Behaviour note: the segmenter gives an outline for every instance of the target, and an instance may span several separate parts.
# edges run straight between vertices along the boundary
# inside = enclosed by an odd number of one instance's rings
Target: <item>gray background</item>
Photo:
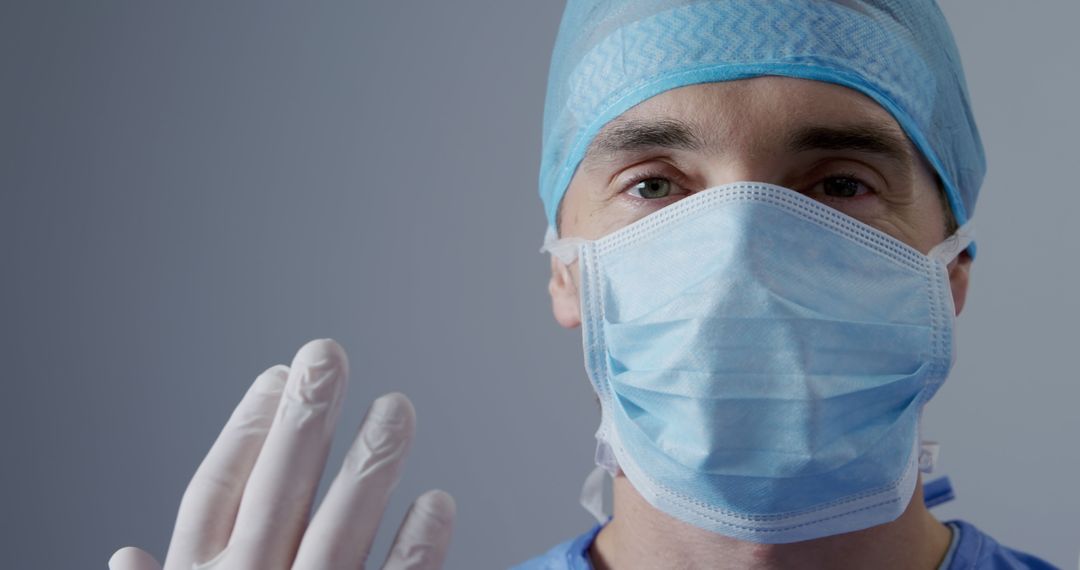
[[[232,408],[258,371],[289,359],[305,340],[328,336],[338,339],[350,353],[354,377],[338,432],[351,434],[373,396],[393,390],[406,391],[418,408],[418,437],[376,546],[377,563],[412,497],[435,486],[456,496],[460,512],[448,568],[502,568],[544,551],[592,524],[576,501],[581,481],[591,467],[596,410],[583,370],[578,334],[553,323],[546,294],[547,260],[537,252],[545,223],[536,190],[542,105],[548,60],[563,5],[550,1],[360,2],[60,2],[31,0],[0,3],[0,354],[4,367],[0,535],[6,568],[101,568],[115,548],[133,543],[163,557],[181,492]],[[958,40],[991,166],[977,214],[981,248],[967,310],[960,323],[959,366],[927,411],[926,434],[943,442],[942,466],[957,486],[958,500],[937,510],[942,518],[964,517],[1005,543],[1073,568],[1080,546],[1080,422],[1076,351],[1080,273],[1076,266],[1077,74],[1077,2],[944,1]],[[337,438],[325,480],[338,468],[347,438]]]

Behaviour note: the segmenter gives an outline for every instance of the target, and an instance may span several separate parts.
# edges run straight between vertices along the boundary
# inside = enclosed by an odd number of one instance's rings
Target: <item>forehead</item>
[[[652,131],[655,146],[679,146],[685,150],[704,151],[730,149],[733,145],[759,148],[776,148],[778,143],[790,143],[794,133],[811,128],[841,128],[857,132],[871,133],[881,140],[894,142],[906,154],[914,153],[914,148],[892,115],[870,98],[854,90],[835,84],[788,77],[769,76],[721,82],[690,85],[668,90],[639,103],[605,125],[593,139],[583,159],[583,166],[589,167],[633,146],[631,138],[641,145],[650,145],[648,131]]]

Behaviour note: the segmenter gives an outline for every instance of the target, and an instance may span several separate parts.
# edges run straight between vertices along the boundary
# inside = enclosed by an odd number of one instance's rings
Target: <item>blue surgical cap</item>
[[[544,110],[540,188],[550,231],[554,230],[559,204],[589,144],[604,125],[638,103],[664,91],[686,85],[772,75],[824,81],[852,88],[872,98],[891,114],[942,179],[950,206],[959,225],[970,220],[985,171],[985,156],[971,109],[961,62],[950,30],[935,0],[568,0],[553,51]]]

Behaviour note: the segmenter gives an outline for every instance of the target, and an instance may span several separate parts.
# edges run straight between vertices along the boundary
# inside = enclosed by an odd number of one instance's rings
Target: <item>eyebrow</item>
[[[854,151],[880,155],[902,165],[909,164],[913,158],[907,138],[887,126],[875,123],[858,123],[849,125],[835,126],[809,126],[798,129],[789,136],[787,142],[788,149],[794,152],[821,150]]]
[[[662,149],[696,151],[704,149],[706,144],[693,125],[674,118],[653,119],[617,119],[602,130],[592,142],[586,152],[582,162],[583,166],[615,160],[619,155],[638,151]],[[801,152],[817,150],[852,151],[875,154],[902,165],[908,165],[912,159],[910,145],[902,134],[885,124],[877,122],[863,122],[844,125],[811,125],[800,127],[786,136],[785,145],[790,152]]]
[[[676,150],[698,151],[706,147],[693,126],[680,120],[671,118],[662,118],[649,120],[635,119],[617,119],[602,129],[589,146],[581,163],[586,164],[610,160],[621,154],[661,148]]]

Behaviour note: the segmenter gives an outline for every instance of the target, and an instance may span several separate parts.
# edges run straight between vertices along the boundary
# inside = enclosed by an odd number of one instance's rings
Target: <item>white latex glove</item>
[[[183,494],[165,564],[165,570],[220,569],[254,570],[295,569],[363,569],[389,496],[398,480],[414,431],[415,413],[411,403],[402,393],[391,393],[374,400],[335,479],[309,524],[308,516],[325,463],[347,383],[348,363],[344,350],[331,339],[307,342],[297,353],[290,367],[276,365],[258,376],[232,414]],[[404,519],[383,569],[441,569],[451,536],[456,507],[451,495],[434,489],[418,497]],[[109,560],[109,570],[161,570],[153,556],[133,546],[119,549]]]

